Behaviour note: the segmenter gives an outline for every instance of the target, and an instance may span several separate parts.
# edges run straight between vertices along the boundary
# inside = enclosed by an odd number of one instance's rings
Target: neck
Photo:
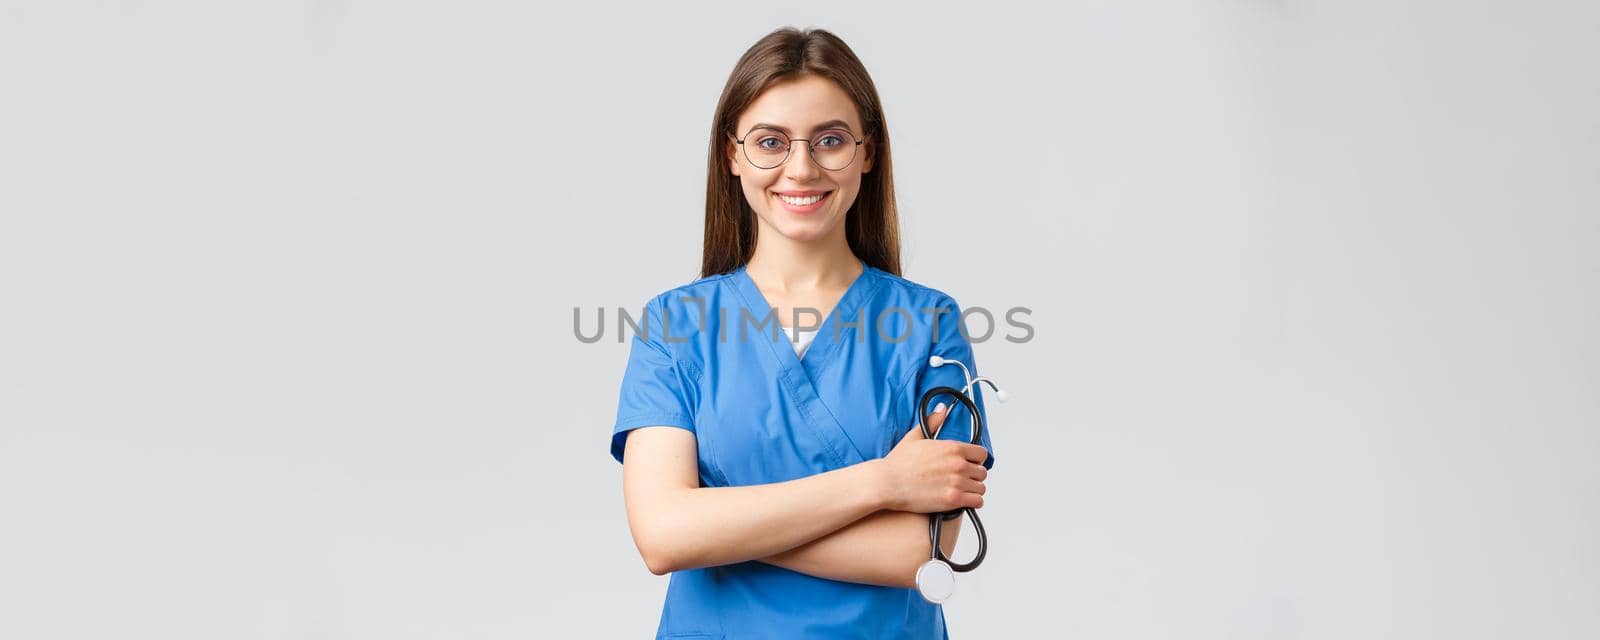
[[[780,291],[807,290],[828,287],[848,286],[862,272],[862,264],[849,248],[842,226],[828,237],[807,242],[793,240],[764,227],[759,230],[756,246],[745,269],[766,285]]]

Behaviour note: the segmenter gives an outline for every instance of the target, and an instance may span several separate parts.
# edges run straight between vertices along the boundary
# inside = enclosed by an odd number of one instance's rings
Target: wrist
[[[873,459],[861,464],[865,480],[863,484],[869,504],[873,511],[895,508],[893,484],[890,480],[887,465],[883,459]]]

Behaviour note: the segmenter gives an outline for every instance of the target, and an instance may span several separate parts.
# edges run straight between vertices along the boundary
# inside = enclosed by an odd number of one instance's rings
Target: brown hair
[[[766,89],[776,83],[809,74],[829,78],[852,98],[862,120],[864,135],[874,157],[872,170],[862,176],[860,191],[845,219],[847,241],[853,253],[871,266],[896,275],[900,275],[899,235],[893,183],[889,137],[877,90],[863,64],[840,38],[825,30],[784,27],[767,34],[746,51],[732,71],[716,107],[710,139],[708,165],[704,243],[701,277],[727,273],[747,263],[754,253],[757,229],[756,215],[745,198],[738,179],[728,171],[728,136],[736,136],[737,117]]]

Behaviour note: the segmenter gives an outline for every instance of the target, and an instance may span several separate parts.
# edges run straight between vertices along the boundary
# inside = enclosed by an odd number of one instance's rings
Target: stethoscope
[[[968,572],[978,567],[986,557],[987,545],[986,532],[974,508],[964,507],[946,512],[928,514],[931,559],[918,568],[915,579],[919,591],[926,600],[936,604],[944,602],[954,593],[955,572]],[[943,386],[930,389],[921,396],[918,408],[918,425],[924,438],[932,440],[936,436],[922,419],[928,414],[928,405],[936,397],[950,395],[967,409],[971,422],[969,444],[980,444],[984,427],[983,418],[970,395],[973,386],[980,381],[986,383],[995,391],[997,400],[1004,403],[1010,396],[986,376],[974,378],[962,362],[934,355],[929,358],[929,365],[936,368],[948,364],[953,364],[961,368],[967,384],[961,389]],[[958,518],[964,512],[973,525],[978,541],[978,549],[974,557],[966,563],[955,562],[945,555],[940,546],[942,521]]]

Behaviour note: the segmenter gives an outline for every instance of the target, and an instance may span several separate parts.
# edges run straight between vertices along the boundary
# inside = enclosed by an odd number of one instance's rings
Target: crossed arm
[[[926,514],[887,510],[881,510],[830,534],[785,552],[762,558],[763,562],[818,577],[850,582],[900,587],[913,587],[916,569],[931,558]],[[942,522],[940,545],[947,557],[953,553],[962,518]]]
[[[699,487],[695,437],[691,432],[673,427],[645,427],[628,433],[624,458],[624,494],[632,537],[650,571],[658,575],[685,569],[756,560],[819,577],[881,586],[912,587],[917,567],[930,557],[926,514],[896,510],[897,481],[881,459],[786,482],[736,487]],[[953,551],[961,519],[942,522],[941,543],[947,555]]]

